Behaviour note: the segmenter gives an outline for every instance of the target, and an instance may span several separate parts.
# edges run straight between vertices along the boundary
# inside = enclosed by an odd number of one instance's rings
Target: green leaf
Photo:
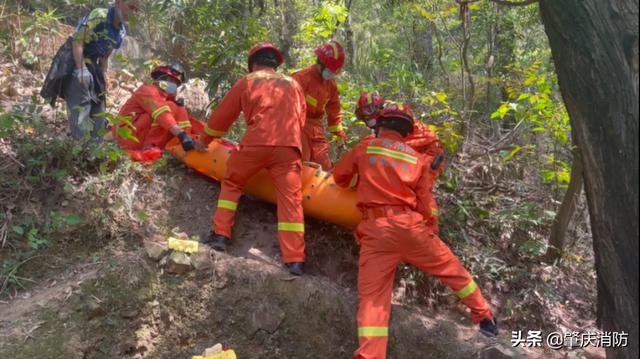
[[[507,161],[513,158],[515,155],[521,151],[521,147],[516,145],[515,145],[512,150],[507,153],[503,156],[502,157],[504,161]]]
[[[134,135],[131,129],[126,127],[119,127],[118,126],[117,131],[118,136],[124,139],[128,139],[133,141],[137,143],[139,143],[139,142],[138,138]]]
[[[82,218],[79,216],[75,214],[71,214],[67,216],[66,217],[66,224],[69,225],[76,225],[82,223]]]
[[[13,225],[12,228],[15,233],[19,235],[24,235],[24,228],[21,226],[17,225]]]
[[[543,242],[535,240],[529,240],[525,242],[520,246],[520,250],[526,254],[534,256],[540,255],[544,252],[545,246]]]
[[[140,210],[136,211],[136,216],[139,220],[146,221],[149,217],[147,213],[143,210]]]
[[[490,118],[495,119],[493,118],[498,118],[503,119],[506,115],[512,108],[510,103],[505,102],[501,104],[501,105],[497,110],[490,115]]]

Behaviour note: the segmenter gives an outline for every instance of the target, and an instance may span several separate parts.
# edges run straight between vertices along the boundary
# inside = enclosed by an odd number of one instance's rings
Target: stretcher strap
[[[295,223],[283,222],[279,222],[278,225],[278,231],[283,231],[300,232],[304,232],[304,223]]]
[[[223,208],[235,211],[237,209],[238,203],[232,201],[226,200],[218,200],[218,205],[217,203],[218,208]]]
[[[457,290],[456,294],[461,300],[467,297],[473,293],[478,287],[474,280],[471,281],[471,282],[464,287],[458,291]]]
[[[388,327],[377,327],[371,326],[369,327],[358,327],[358,337],[387,337],[388,335]]]
[[[367,154],[377,155],[382,156],[389,157],[395,159],[413,164],[417,164],[417,157],[407,154],[403,152],[397,151],[382,147],[376,146],[367,146]]]

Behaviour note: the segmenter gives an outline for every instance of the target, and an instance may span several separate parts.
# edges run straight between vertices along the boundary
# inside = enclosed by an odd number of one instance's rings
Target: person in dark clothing
[[[106,119],[94,115],[105,112],[105,102],[107,89],[106,74],[108,63],[108,59],[114,49],[120,48],[126,34],[125,25],[131,15],[137,13],[139,9],[139,0],[115,0],[114,4],[107,9],[99,8],[93,10],[79,22],[75,32],[58,51],[53,60],[44,84],[40,94],[54,105],[57,97],[65,98],[68,110],[69,130],[71,136],[76,139],[81,139],[89,134],[93,140],[100,141],[100,133],[107,125]]]

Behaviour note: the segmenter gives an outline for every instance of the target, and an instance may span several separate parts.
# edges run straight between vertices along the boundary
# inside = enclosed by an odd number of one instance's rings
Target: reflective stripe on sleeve
[[[208,135],[214,137],[221,137],[223,136],[228,132],[224,131],[220,131],[209,128],[211,127],[205,126],[204,128],[204,132]]]
[[[179,127],[184,128],[190,127],[191,125],[190,121],[180,121],[177,123]]]
[[[217,206],[219,207],[217,208],[223,208],[235,211],[237,209],[238,203],[232,201],[226,200],[218,200]]]
[[[165,112],[170,112],[171,110],[169,106],[165,105],[155,110],[151,115],[152,119],[155,121],[159,115]]]
[[[283,231],[300,232],[304,232],[304,223],[295,223],[279,222],[278,225],[278,231]]]
[[[305,99],[307,103],[314,107],[317,106],[318,101],[317,100],[317,99],[312,96],[308,94],[305,94]]]
[[[358,337],[387,337],[388,335],[388,327],[376,327],[370,326],[372,327],[358,327]]]
[[[456,293],[459,299],[463,299],[467,297],[473,293],[478,287],[474,280],[471,281],[471,282],[464,287],[458,291]]]
[[[336,124],[338,125],[330,126],[328,128],[329,132],[336,133],[344,130],[342,124]]]

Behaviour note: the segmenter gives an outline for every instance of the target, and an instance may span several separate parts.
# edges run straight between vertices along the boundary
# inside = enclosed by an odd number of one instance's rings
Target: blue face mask
[[[178,89],[178,85],[170,81],[160,81],[159,80],[158,85],[162,90],[171,95],[175,96],[177,93]]]

